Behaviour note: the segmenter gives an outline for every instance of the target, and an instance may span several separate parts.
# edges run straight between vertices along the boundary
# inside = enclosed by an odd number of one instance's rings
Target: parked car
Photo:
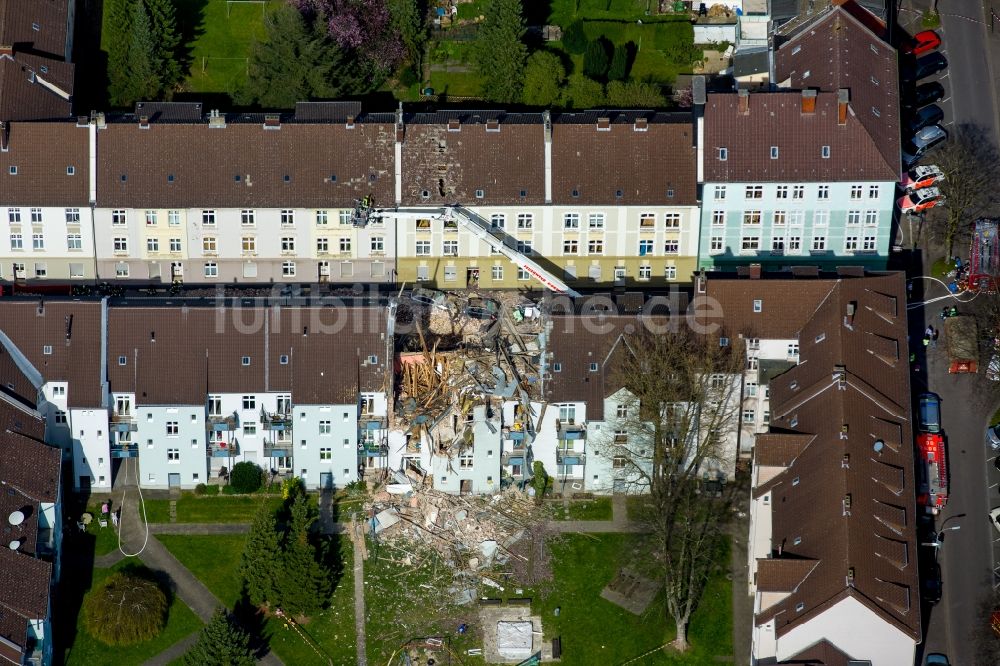
[[[925,666],[950,666],[950,663],[945,655],[938,653],[932,653],[925,656]]]
[[[927,187],[905,195],[897,200],[897,204],[903,213],[919,213],[944,202],[946,198],[937,187]]]
[[[990,511],[989,516],[990,516],[991,522],[998,532],[1000,532],[1000,507],[996,507]]]
[[[944,119],[944,112],[938,105],[934,104],[921,108],[912,115],[906,127],[909,132],[914,134],[925,127],[938,123]]]
[[[930,393],[925,393],[919,396],[918,419],[918,432],[936,434],[941,432],[940,420],[940,399],[936,394]]]
[[[933,50],[939,47],[941,43],[941,38],[934,30],[926,30],[916,34],[902,43],[900,50],[904,55],[909,55],[918,56]]]
[[[1000,450],[1000,424],[988,427],[986,431],[986,443],[994,450]]]
[[[943,584],[941,574],[941,566],[936,562],[930,562],[925,568],[922,583],[922,590],[924,599],[930,604],[936,604],[941,601]]]
[[[907,192],[911,192],[936,185],[940,182],[946,180],[946,177],[942,170],[936,165],[928,165],[924,166],[918,166],[908,171],[904,176],[900,183],[900,188]]]
[[[945,95],[945,91],[943,85],[935,80],[918,86],[911,91],[904,94],[902,104],[906,108],[915,109],[943,99]]]
[[[908,169],[912,167],[933,147],[946,140],[948,136],[947,132],[938,125],[932,125],[921,130],[909,141],[904,144],[902,152],[902,158],[904,166]]]
[[[946,58],[940,53],[934,52],[923,56],[903,66],[901,73],[903,80],[911,82],[920,80],[937,73],[947,68],[948,64]]]

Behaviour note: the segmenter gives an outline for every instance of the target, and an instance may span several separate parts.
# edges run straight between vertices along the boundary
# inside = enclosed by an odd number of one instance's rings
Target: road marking
[[[950,73],[947,73],[938,78],[939,82],[940,81],[945,79],[948,78],[949,74]]]
[[[940,101],[942,102],[939,103],[946,103],[951,100],[951,96],[948,97]]]

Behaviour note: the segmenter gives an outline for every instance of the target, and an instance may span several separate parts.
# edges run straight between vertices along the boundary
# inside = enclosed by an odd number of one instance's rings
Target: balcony
[[[211,415],[206,420],[206,431],[213,432],[217,432],[236,431],[236,417],[232,415],[227,416]]]
[[[111,430],[115,432],[128,432],[137,430],[137,425],[134,416],[131,412],[113,412],[110,419],[111,425]]]
[[[209,442],[207,449],[208,456],[213,458],[228,457],[239,455],[240,449],[238,441],[234,440],[232,443],[226,442]]]
[[[505,428],[503,430],[503,439],[510,440],[517,442],[524,442],[526,434],[521,423],[515,423],[513,427]]]
[[[358,446],[359,454],[365,457],[375,457],[386,456],[388,452],[388,447],[370,440],[359,442]]]
[[[362,413],[359,422],[359,429],[368,431],[385,429],[387,426],[387,421],[385,416],[375,416]]]
[[[292,457],[293,446],[291,440],[287,441],[281,441],[269,442],[265,441],[263,448],[263,456],[269,458],[288,458]]]
[[[527,448],[523,442],[509,449],[502,452],[501,457],[501,466],[518,465],[524,465],[527,454]]]
[[[564,440],[586,440],[586,428],[585,424],[575,424],[572,422],[564,422],[560,421],[557,426],[558,438]]]
[[[291,431],[292,427],[291,415],[284,413],[269,413],[262,409],[260,417],[263,429],[273,431]]]
[[[557,449],[556,463],[560,465],[585,465],[586,454],[582,451],[576,451],[569,449]]]
[[[111,458],[132,458],[138,456],[138,444],[131,442],[116,442],[111,445]]]

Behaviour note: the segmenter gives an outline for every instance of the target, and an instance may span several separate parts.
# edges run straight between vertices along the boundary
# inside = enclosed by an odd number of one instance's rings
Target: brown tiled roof
[[[756,436],[754,440],[754,464],[762,466],[768,466],[787,467],[802,453],[809,444],[815,440],[815,436],[810,434],[770,433]]]
[[[4,520],[15,511],[21,511],[25,516],[23,522],[16,526],[5,523],[5,531],[0,546],[5,547],[15,540],[20,542],[18,552],[35,553],[38,527],[39,502],[54,502],[58,501],[61,467],[61,453],[59,449],[25,435],[13,432],[0,431],[0,488],[0,520]],[[5,422],[8,415],[5,403],[0,409],[0,416]]]
[[[67,58],[66,47],[70,3],[65,0],[0,0],[0,44],[14,45],[61,59]]]
[[[838,89],[849,89],[851,111],[869,136],[867,142],[880,153],[886,171],[894,178],[900,174],[900,114],[898,92],[898,67],[896,51],[854,16],[851,11],[864,12],[860,7],[833,7],[806,27],[775,51],[776,80],[797,89],[811,88],[835,94]],[[848,165],[852,156],[848,154],[830,159],[846,159]]]
[[[0,199],[5,205],[62,206],[83,207],[88,205],[88,131],[86,127],[76,127],[74,123],[40,123],[14,122],[9,124],[9,151],[0,152]],[[10,175],[11,166],[17,168],[17,175]],[[67,167],[73,167],[74,175],[67,174]]]
[[[757,563],[757,575],[756,584],[758,589],[763,592],[794,592],[805,579],[813,572],[817,565],[817,561],[809,559],[775,558],[758,558]]]
[[[49,611],[49,593],[52,565],[46,561],[20,553],[12,551],[4,545],[0,550],[0,636],[23,650],[27,642],[28,620],[47,619]],[[12,660],[16,663],[21,663],[21,653],[0,641],[0,655]]]
[[[706,282],[706,300],[717,304],[719,319],[713,321],[706,316],[699,316],[699,320],[720,325],[722,331],[732,337],[740,336],[770,339],[789,339],[796,338],[803,325],[809,319],[833,288],[834,282],[827,280],[803,279],[718,279],[709,273]],[[762,300],[762,312],[754,312],[754,300]]]
[[[156,307],[111,307],[109,317],[109,379],[111,392],[135,392],[138,404],[203,404],[208,393],[290,392],[296,404],[355,403],[357,390],[375,390],[382,387],[385,358],[385,315],[377,308],[321,309],[317,308],[237,309]],[[378,356],[376,365],[366,363],[370,355]],[[250,356],[250,366],[242,365],[243,356]],[[289,356],[288,364],[281,364],[281,356]],[[118,361],[124,355],[125,366]]]
[[[69,407],[98,407],[102,405],[101,368],[101,303],[80,301],[45,301],[41,307],[37,301],[27,302],[6,302],[0,305],[0,329],[45,381],[68,381],[67,399]],[[51,354],[44,354],[46,346],[51,346]]]
[[[38,388],[17,364],[13,356],[4,346],[0,344],[0,400],[5,404],[8,400],[13,404],[19,404],[32,409],[37,406],[38,396]],[[0,410],[6,405],[0,403]]]
[[[606,130],[600,129],[594,113],[581,114],[562,114],[552,126],[552,203],[564,205],[696,205],[696,153],[690,114],[646,114],[652,118],[640,117],[638,126],[634,117],[621,115],[609,119]]]
[[[190,124],[150,122],[144,130],[133,116],[132,122],[112,122],[98,132],[98,205],[129,207],[245,207],[278,208],[313,207],[318,208],[353,207],[355,200],[373,193],[377,205],[390,205],[394,198],[394,125],[385,123],[321,124],[283,123],[279,129],[265,129],[263,122],[231,122],[224,128],[210,128],[207,122]]]
[[[824,640],[815,644],[784,661],[780,662],[781,666],[851,666],[859,663],[828,641]]]
[[[448,122],[446,111],[427,118],[415,117],[405,125],[405,139],[402,149],[402,204],[407,205],[445,205],[454,203],[488,205],[537,205],[545,202],[544,135],[539,115],[535,123],[507,122],[505,117],[488,118],[455,113],[454,122]],[[477,190],[482,190],[483,198],[476,198]]]
[[[68,94],[72,95],[72,85],[63,90],[66,80],[72,84],[74,65],[30,54],[16,52],[11,55],[0,55],[0,119],[11,121],[66,119],[72,116],[71,100],[66,99],[44,85],[39,79],[48,80]],[[49,72],[42,71],[43,65]]]
[[[751,92],[748,96],[748,113],[740,113],[737,93],[709,94],[705,108],[704,175],[706,182],[733,182],[872,181],[895,180],[899,178],[899,143],[895,144],[896,159],[890,162],[858,116],[857,101],[852,102],[845,125],[838,125],[838,93],[821,91],[816,95],[815,113],[802,113],[802,96],[800,92],[781,91],[777,92]],[[727,149],[726,160],[719,160],[719,148]],[[830,158],[822,158],[823,146],[829,146]],[[772,147],[778,147],[778,159],[771,159]],[[898,123],[892,123],[893,131],[898,133]]]
[[[774,618],[779,636],[850,595],[914,639],[920,636],[919,592],[916,560],[915,499],[909,491],[915,483],[909,407],[909,387],[904,278],[901,273],[839,280],[800,331],[800,364],[771,381],[771,426],[794,432],[816,434],[816,441],[802,451],[785,474],[798,477],[799,484],[777,484],[772,491],[772,541],[784,556],[818,560],[817,568],[790,597],[757,617],[758,623]],[[871,336],[895,341],[895,358],[874,355]],[[880,455],[874,452],[873,444],[878,439],[885,441]],[[761,281],[762,285],[780,286],[780,281]],[[804,604],[803,612],[792,612],[798,603]]]

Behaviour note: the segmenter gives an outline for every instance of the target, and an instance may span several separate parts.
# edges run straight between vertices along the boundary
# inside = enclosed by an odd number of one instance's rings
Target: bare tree
[[[700,336],[686,329],[657,335],[646,331],[626,339],[616,355],[613,376],[621,389],[616,395],[618,412],[607,420],[615,422],[600,449],[602,455],[613,457],[613,469],[633,491],[650,493],[650,506],[643,522],[648,522],[662,571],[667,610],[676,624],[675,648],[683,651],[689,647],[686,629],[724,546],[723,531],[729,515],[735,484],[726,483],[734,468],[744,360],[742,345],[722,346],[718,337]]]
[[[975,624],[970,628],[971,636],[976,658],[976,663],[986,664],[991,663],[995,664],[1000,663],[1000,624],[996,623],[993,617],[994,613],[1000,611],[1000,592],[992,590],[983,595],[979,601]]]
[[[997,151],[989,136],[979,126],[967,125],[958,125],[943,147],[933,153],[931,160],[940,167],[946,178],[941,182],[940,189],[947,199],[943,206],[936,207],[928,213],[927,222],[936,237],[944,243],[948,256],[953,256],[955,243],[965,237],[972,222],[977,218],[989,213],[996,206],[995,184],[1000,169]]]

